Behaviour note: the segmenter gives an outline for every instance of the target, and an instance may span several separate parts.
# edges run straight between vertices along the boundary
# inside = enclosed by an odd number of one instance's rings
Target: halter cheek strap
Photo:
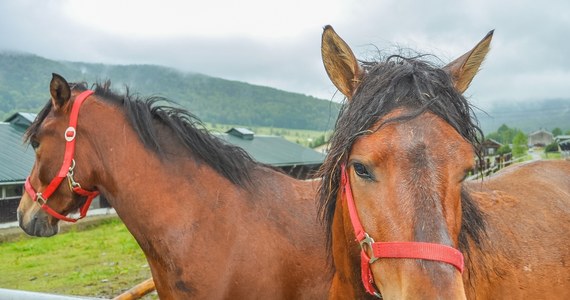
[[[73,104],[70,116],[69,127],[65,130],[64,135],[66,142],[65,151],[62,165],[56,177],[53,178],[43,192],[36,192],[32,185],[29,176],[26,180],[24,186],[27,193],[32,197],[33,201],[38,203],[43,210],[54,217],[58,219],[70,222],[75,222],[80,219],[85,217],[92,201],[100,193],[97,191],[91,191],[83,189],[73,178],[75,164],[74,157],[76,132],[79,110],[85,99],[94,93],[88,89],[77,96]],[[81,196],[87,197],[87,200],[80,210],[80,218],[69,218],[55,211],[47,205],[48,198],[57,190],[66,177],[69,183],[70,189]]]
[[[341,164],[341,179],[342,191],[345,196],[351,222],[355,233],[356,239],[360,244],[361,248],[361,279],[366,290],[369,294],[382,297],[375,287],[374,280],[370,265],[380,258],[402,258],[419,259],[437,261],[447,263],[452,265],[462,272],[464,268],[464,259],[462,253],[455,248],[445,245],[432,243],[418,242],[375,242],[365,231],[360,221],[353,197],[348,175],[346,169],[346,164]],[[367,251],[372,252],[372,257],[369,256]]]

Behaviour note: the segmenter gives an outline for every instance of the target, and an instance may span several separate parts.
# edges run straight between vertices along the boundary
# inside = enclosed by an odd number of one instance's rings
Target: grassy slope
[[[82,231],[72,229],[68,232],[49,238],[41,238],[23,237],[16,241],[0,243],[0,287],[4,288],[61,294],[101,297],[113,297],[150,277],[150,271],[145,258],[137,243],[119,219],[110,219],[103,221],[102,225]]]

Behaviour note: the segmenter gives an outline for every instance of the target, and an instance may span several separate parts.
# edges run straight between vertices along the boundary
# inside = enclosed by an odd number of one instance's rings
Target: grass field
[[[132,236],[120,220],[115,218],[105,220],[99,225],[80,231],[72,227],[68,232],[48,238],[21,237],[14,241],[0,243],[0,288],[24,290],[59,294],[111,298],[117,295],[150,277],[150,270],[142,251]],[[146,299],[157,298],[149,295]]]

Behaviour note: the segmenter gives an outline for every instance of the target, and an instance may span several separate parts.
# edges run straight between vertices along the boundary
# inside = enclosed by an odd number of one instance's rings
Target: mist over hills
[[[338,114],[339,104],[309,96],[241,82],[221,79],[194,73],[184,73],[171,68],[152,65],[110,65],[75,62],[65,62],[49,60],[35,55],[5,52],[0,54],[0,116],[4,119],[15,111],[39,111],[49,98],[49,84],[52,73],[58,73],[71,82],[85,81],[89,84],[111,80],[113,90],[123,94],[127,85],[130,92],[143,96],[164,96],[187,109],[205,122],[228,124],[237,124],[245,126],[267,126],[284,128],[322,130],[331,129]]]
[[[521,102],[507,101],[495,103],[484,112],[475,110],[482,128],[485,133],[496,131],[503,123],[512,128],[517,128],[526,133],[530,133],[540,129],[551,131],[555,128],[560,128],[564,131],[570,130],[570,98],[566,99],[545,99]]]
[[[338,114],[340,104],[305,95],[247,83],[222,79],[195,73],[186,73],[170,68],[153,65],[115,65],[59,61],[51,60],[34,55],[4,51],[0,53],[0,122],[16,111],[38,112],[49,98],[49,83],[52,73],[57,73],[63,76],[70,82],[84,81],[90,84],[110,79],[114,90],[122,93],[127,85],[130,92],[143,96],[157,95],[166,97],[192,112],[204,122],[227,124],[238,124],[244,126],[266,126],[296,129],[331,130]],[[529,102],[506,101],[494,104],[483,111],[475,110],[484,133],[495,131],[503,124],[520,129],[527,133],[540,129],[551,130],[558,127],[564,130],[570,130],[570,94],[568,99],[541,99]]]

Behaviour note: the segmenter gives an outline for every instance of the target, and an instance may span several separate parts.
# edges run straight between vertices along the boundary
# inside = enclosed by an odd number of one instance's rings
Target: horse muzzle
[[[25,213],[19,209],[18,210],[17,215],[20,228],[27,234],[32,236],[43,237],[49,237],[54,235],[58,233],[59,229],[58,223],[52,224],[48,215],[41,210],[37,210],[34,212],[28,212],[29,216],[25,216]]]

